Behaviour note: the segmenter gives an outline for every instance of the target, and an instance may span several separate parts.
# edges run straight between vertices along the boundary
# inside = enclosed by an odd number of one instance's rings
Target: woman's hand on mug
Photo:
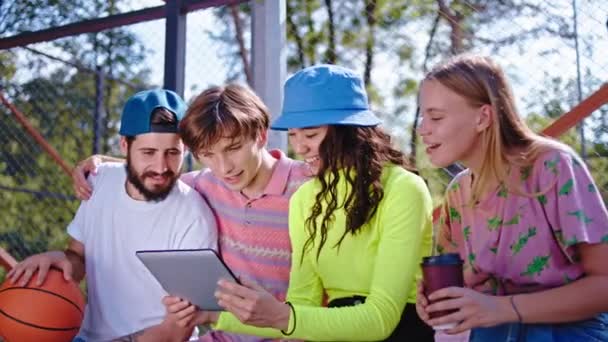
[[[435,311],[452,310],[458,310],[450,314],[436,318],[431,319],[426,323],[432,326],[457,323],[454,328],[445,331],[449,334],[456,334],[477,327],[491,327],[504,323],[517,321],[517,315],[511,306],[508,297],[503,297],[487,295],[467,288],[457,287],[450,287],[438,290],[429,295],[429,300],[435,302],[425,307],[427,314]]]
[[[421,320],[423,320],[427,325],[431,325],[428,322],[430,318],[426,310],[429,304],[429,302],[424,293],[424,290],[422,282],[419,282],[417,286],[417,292],[416,309],[417,313]]]

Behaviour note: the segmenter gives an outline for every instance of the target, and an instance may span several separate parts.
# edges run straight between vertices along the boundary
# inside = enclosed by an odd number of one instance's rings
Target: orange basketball
[[[34,286],[38,273],[34,274],[29,282],[24,288],[11,283],[7,280],[0,288],[0,336],[7,342],[38,341],[59,342],[70,341],[77,335],[84,313],[85,301],[80,290],[75,282],[65,280],[61,271],[50,269],[42,286]]]

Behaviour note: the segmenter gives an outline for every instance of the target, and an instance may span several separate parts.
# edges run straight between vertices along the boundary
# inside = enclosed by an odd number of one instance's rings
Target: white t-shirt
[[[68,227],[68,234],[85,245],[86,277],[88,298],[84,319],[78,336],[88,341],[106,341],[121,337],[161,323],[165,315],[165,309],[161,302],[166,293],[156,280],[135,255],[136,250],[217,248],[217,229],[215,219],[207,204],[196,191],[178,180],[166,200],[158,202],[135,201],[125,191],[126,174],[125,165],[121,163],[108,163],[100,166],[96,176],[90,177],[94,190],[90,200],[82,202],[73,220]]]

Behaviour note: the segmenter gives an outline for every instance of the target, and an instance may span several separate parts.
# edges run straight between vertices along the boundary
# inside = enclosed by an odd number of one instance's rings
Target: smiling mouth
[[[428,144],[426,150],[427,153],[430,153],[434,151],[439,147],[442,145],[440,143],[436,143],[434,144]]]
[[[227,180],[231,180],[233,181],[237,179],[242,175],[244,171],[242,169],[242,171],[234,175],[226,177],[223,178]]]
[[[316,162],[320,160],[321,159],[317,156],[310,158],[308,158],[304,159],[305,162],[309,164],[315,163]]]

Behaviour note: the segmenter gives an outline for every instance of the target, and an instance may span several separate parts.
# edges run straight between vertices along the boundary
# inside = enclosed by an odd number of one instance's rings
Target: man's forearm
[[[180,342],[187,341],[191,335],[194,327],[186,328],[180,328],[176,326],[173,328],[169,328],[161,324],[147,328],[126,336],[114,340],[113,342]]]
[[[74,281],[79,282],[84,278],[85,274],[85,262],[84,257],[75,252],[70,249],[66,249],[64,253],[72,266],[72,277]]]

